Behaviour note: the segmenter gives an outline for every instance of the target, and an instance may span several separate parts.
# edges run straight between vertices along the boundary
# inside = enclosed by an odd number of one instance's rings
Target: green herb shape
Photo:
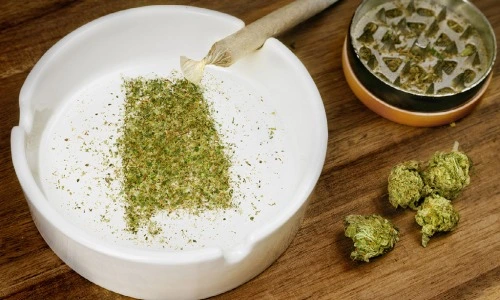
[[[121,134],[117,142],[118,154],[122,160],[123,192],[125,202],[126,224],[129,231],[136,233],[141,228],[151,227],[150,218],[160,211],[170,212],[180,210],[195,214],[208,210],[224,209],[232,207],[232,191],[230,181],[230,160],[216,128],[216,123],[212,117],[210,107],[203,97],[202,89],[186,80],[148,79],[138,78],[124,81],[126,97],[124,111],[124,122]]]
[[[458,33],[462,33],[464,29],[463,28],[460,24],[453,20],[448,20],[447,23],[448,27],[454,31]]]
[[[475,45],[471,44],[467,44],[461,52],[460,55],[464,57],[468,56],[472,56],[472,55],[477,53],[477,47]]]
[[[409,207],[416,210],[418,206],[418,203],[422,196],[422,192],[424,187],[424,183],[419,173],[419,163],[413,160],[398,164],[391,169],[388,179],[388,187],[389,201],[395,208],[400,207],[405,208]]]
[[[422,227],[422,246],[426,247],[431,237],[437,232],[446,232],[454,230],[458,224],[460,218],[458,212],[453,207],[450,200],[436,194],[427,197],[417,211],[415,218],[417,223]]]
[[[388,220],[378,215],[371,215],[367,216],[357,215],[348,215],[344,220],[345,232],[345,236],[351,238],[354,243],[355,250],[351,252],[350,258],[354,260],[369,262],[369,259],[384,254],[393,249],[396,243],[399,239],[399,230]]]
[[[415,36],[419,36],[422,33],[426,26],[424,23],[414,22],[407,22],[407,25],[409,29],[413,32]]]
[[[422,171],[421,175],[427,189],[444,197],[451,200],[456,198],[460,193],[462,189],[470,183],[469,171],[472,163],[466,154],[457,150],[449,152],[436,152],[429,161],[427,167]]]
[[[372,53],[370,49],[368,47],[364,46],[359,49],[359,56],[361,59],[366,61],[369,60],[372,55]]]
[[[431,9],[422,8],[418,8],[417,10],[417,14],[421,16],[427,17],[431,17],[434,16],[434,11],[430,10]]]

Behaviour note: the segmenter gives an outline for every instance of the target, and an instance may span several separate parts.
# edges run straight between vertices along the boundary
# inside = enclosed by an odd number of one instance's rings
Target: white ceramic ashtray
[[[237,208],[196,214],[184,212],[168,213],[157,212],[153,217],[161,232],[152,236],[142,229],[135,233],[125,230],[124,205],[119,199],[120,184],[104,184],[111,175],[107,168],[114,143],[120,132],[124,99],[123,78],[167,78],[179,71],[179,56],[202,58],[213,43],[243,27],[243,22],[231,16],[209,10],[182,6],[152,6],[122,11],[98,19],[74,31],[51,48],[33,68],[20,92],[20,124],[12,130],[11,138],[13,163],[36,225],[46,242],[59,257],[80,275],[105,288],[132,297],[154,299],[205,298],[235,288],[263,271],[285,251],[298,229],[311,194],[320,175],[326,154],[327,126],[323,103],[315,84],[302,64],[285,46],[275,39],[269,39],[262,48],[228,68],[207,66],[202,84],[205,98],[214,109],[214,116],[225,142],[233,146],[232,175],[241,178],[232,199]]]

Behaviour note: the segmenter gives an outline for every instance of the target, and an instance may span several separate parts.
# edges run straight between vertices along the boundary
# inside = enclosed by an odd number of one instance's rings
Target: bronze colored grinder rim
[[[358,99],[370,109],[374,112],[387,119],[400,124],[418,127],[428,127],[439,126],[449,124],[464,117],[468,114],[479,104],[480,100],[491,80],[492,73],[487,77],[486,82],[474,96],[463,104],[455,108],[446,111],[436,112],[415,112],[406,110],[393,106],[378,98],[366,88],[361,83],[355,75],[348,59],[347,51],[348,39],[346,38],[343,48],[342,55],[342,64],[345,77],[348,84]]]
[[[476,28],[487,47],[485,46],[489,56],[488,67],[481,77],[473,84],[456,93],[443,95],[423,95],[404,90],[388,82],[381,79],[377,76],[362,62],[358,52],[353,45],[352,28],[360,18],[360,14],[364,14],[368,10],[388,2],[394,2],[394,0],[364,0],[358,7],[352,19],[347,36],[346,44],[347,58],[353,73],[362,85],[377,98],[396,108],[413,112],[431,113],[436,112],[443,112],[457,108],[476,96],[479,92],[484,91],[484,85],[489,83],[488,79],[493,67],[496,57],[496,42],[494,32],[490,24],[484,15],[472,4],[464,0],[433,0],[425,1],[439,4],[446,7],[453,7],[453,11],[458,11],[463,18],[476,20],[480,20],[481,24],[474,23],[474,27]]]

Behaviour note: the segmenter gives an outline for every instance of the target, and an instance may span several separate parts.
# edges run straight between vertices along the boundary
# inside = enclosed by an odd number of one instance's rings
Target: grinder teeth
[[[406,9],[407,15],[412,15],[415,11],[415,5],[413,0],[411,0],[407,6]]]
[[[438,21],[436,22],[441,22],[445,20],[447,16],[447,11],[446,7],[443,7],[438,15],[436,19]]]
[[[439,30],[438,20],[437,19],[433,21],[427,30],[426,35],[428,37],[434,37]]]
[[[445,7],[432,1],[413,1],[396,0],[375,7],[362,18],[361,30],[355,38],[358,43],[356,48],[358,56],[375,75],[401,89],[427,95],[438,94],[456,93],[473,83],[474,79],[481,73],[482,54],[478,45],[478,32],[461,17]]]
[[[460,37],[461,40],[467,39],[472,35],[474,30],[472,26],[468,26],[465,30]]]

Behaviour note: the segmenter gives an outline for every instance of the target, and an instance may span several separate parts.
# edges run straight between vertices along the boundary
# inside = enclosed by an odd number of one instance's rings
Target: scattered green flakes
[[[450,152],[436,152],[430,160],[427,166],[421,174],[425,184],[429,190],[440,195],[445,198],[450,199],[455,199],[460,193],[462,189],[470,183],[469,171],[472,163],[465,153],[458,151],[452,151]]]
[[[417,209],[419,200],[421,199],[424,186],[424,182],[419,174],[419,162],[415,161],[406,161],[408,162],[401,163],[392,168],[388,178],[388,191],[390,203],[395,207],[400,207],[404,208],[409,207],[416,210]]]
[[[424,90],[426,88],[435,81],[438,76],[435,72],[428,72],[422,67],[416,63],[412,63],[408,62],[405,66],[402,71],[402,77],[406,80],[400,84],[403,89],[410,90],[416,88],[420,90]]]
[[[105,214],[101,214],[100,217],[101,222],[105,223],[109,223],[111,221],[109,217],[108,218]]]
[[[210,107],[204,99],[201,88],[185,80],[149,79],[138,78],[126,80],[124,86],[126,96],[122,134],[117,140],[118,154],[122,160],[123,192],[126,203],[125,210],[128,230],[135,233],[143,226],[150,226],[149,232],[155,232],[147,221],[158,211],[170,212],[181,210],[196,214],[206,210],[226,209],[232,207],[232,190],[230,184],[230,159],[226,153],[225,147],[217,131],[215,122],[211,115]]]
[[[357,215],[348,215],[344,220],[345,236],[350,238],[353,240],[355,249],[350,255],[353,260],[369,262],[369,259],[384,254],[393,249],[396,243],[399,239],[399,230],[388,220],[378,215],[371,215],[367,216]]]
[[[269,133],[269,139],[273,139],[275,135],[276,129],[275,127],[270,127],[269,129],[268,127]]]
[[[458,212],[453,207],[450,200],[436,194],[434,194],[425,198],[424,202],[419,208],[415,217],[416,222],[422,227],[422,246],[426,247],[431,236],[438,232],[445,232],[454,230],[458,224],[460,218]]]

